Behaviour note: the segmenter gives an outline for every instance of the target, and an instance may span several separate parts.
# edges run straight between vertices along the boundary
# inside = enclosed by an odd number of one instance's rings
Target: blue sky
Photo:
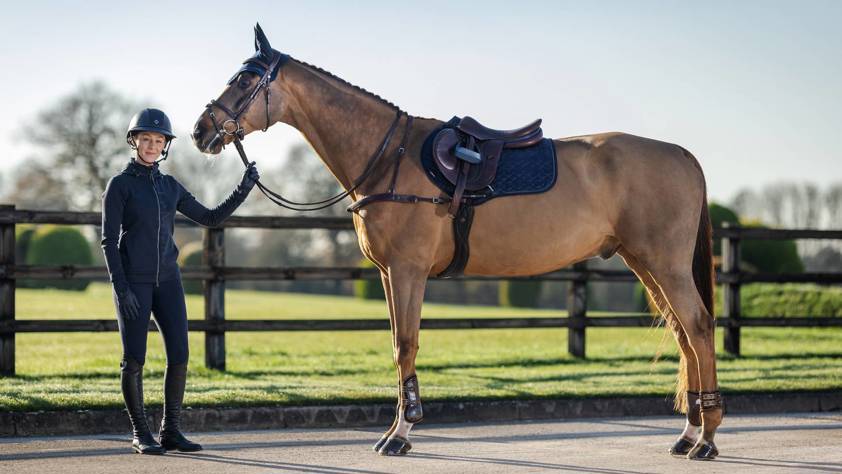
[[[496,128],[510,128],[542,116],[546,136],[559,137],[607,131],[622,131],[680,144],[695,153],[705,170],[712,199],[729,200],[738,189],[784,180],[809,181],[824,186],[842,178],[842,1],[760,1],[683,3],[662,1],[556,2],[254,2],[242,0],[235,2],[77,2],[21,2],[5,8],[0,23],[0,95],[5,123],[0,138],[4,151],[0,171],[6,175],[31,152],[17,137],[24,124],[31,123],[35,113],[86,81],[100,79],[127,96],[168,111],[177,130],[185,135],[209,99],[218,95],[227,79],[252,51],[252,25],[259,20],[275,48],[324,68],[395,103],[414,115],[441,118],[469,114]],[[249,153],[262,163],[279,162],[300,135],[286,125],[276,125],[267,134],[252,134],[247,141]],[[178,159],[178,148],[190,146],[188,139],[178,141],[171,159]]]

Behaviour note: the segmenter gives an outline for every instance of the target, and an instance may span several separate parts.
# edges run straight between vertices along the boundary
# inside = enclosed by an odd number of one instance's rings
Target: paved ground
[[[716,438],[722,455],[713,462],[695,462],[669,456],[666,452],[682,422],[679,418],[624,418],[545,422],[419,425],[413,433],[414,450],[406,457],[380,457],[369,449],[379,435],[379,429],[334,429],[199,433],[192,437],[205,445],[206,451],[188,455],[142,456],[129,453],[129,436],[90,436],[23,438],[0,438],[0,472],[16,473],[79,472],[91,473],[120,472],[192,473],[285,471],[320,473],[402,472],[406,473],[443,472],[584,472],[608,474],[630,473],[751,472],[842,472],[842,414],[799,414],[786,416],[729,416]]]

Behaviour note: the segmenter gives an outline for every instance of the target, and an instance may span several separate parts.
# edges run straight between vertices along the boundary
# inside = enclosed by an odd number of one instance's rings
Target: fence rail
[[[202,265],[182,269],[183,279],[204,280],[204,320],[188,320],[188,330],[205,332],[206,367],[225,370],[225,333],[243,331],[349,331],[390,329],[388,319],[342,319],[226,320],[224,308],[225,280],[335,280],[380,279],[376,270],[348,267],[240,267],[224,265],[224,232],[226,228],[353,230],[351,218],[318,217],[232,216],[221,226],[204,230]],[[70,279],[107,280],[106,267],[69,265],[49,266],[15,265],[15,225],[27,223],[73,225],[100,225],[101,213],[18,210],[12,205],[0,205],[0,375],[13,375],[15,370],[15,333],[118,331],[115,319],[40,320],[15,320],[15,283],[17,279]],[[745,327],[842,327],[842,317],[742,317],[739,298],[741,285],[760,282],[842,284],[842,273],[748,273],[740,269],[740,244],[742,240],[797,239],[842,239],[841,230],[787,229],[769,229],[726,227],[714,230],[714,238],[722,239],[722,270],[716,274],[716,282],[723,285],[723,315],[717,321],[718,326],[724,327],[725,349],[736,356],[740,354],[740,328]],[[514,279],[572,282],[568,290],[566,317],[429,318],[421,320],[421,329],[473,329],[568,328],[568,352],[577,357],[585,357],[585,335],[587,327],[647,327],[654,324],[653,317],[629,314],[590,318],[587,314],[587,282],[636,282],[634,274],[628,271],[592,269],[583,261],[570,268],[542,275]],[[176,226],[197,226],[191,221],[178,215]],[[501,280],[493,277],[463,277],[467,280]]]

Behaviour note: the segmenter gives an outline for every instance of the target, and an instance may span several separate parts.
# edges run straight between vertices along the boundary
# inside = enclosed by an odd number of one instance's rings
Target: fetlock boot
[[[133,436],[132,445],[133,450],[138,453],[159,455],[165,453],[165,449],[155,440],[148,426],[144,408],[143,397],[142,370],[143,366],[131,358],[125,357],[121,364],[121,387],[128,414],[132,425]]]
[[[165,449],[186,452],[193,452],[202,450],[202,446],[187,439],[180,430],[180,419],[182,404],[186,381],[187,363],[174,365],[168,365],[166,370],[164,386],[164,412],[159,437],[160,443]]]

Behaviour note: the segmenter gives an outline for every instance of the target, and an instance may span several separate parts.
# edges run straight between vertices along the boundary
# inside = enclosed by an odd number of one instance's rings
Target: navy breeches
[[[127,320],[120,314],[118,305],[118,323],[123,346],[123,358],[130,357],[142,365],[145,361],[149,320],[152,314],[164,341],[168,365],[187,363],[188,357],[187,317],[183,287],[180,278],[161,283],[157,286],[153,283],[128,283],[140,304],[138,316],[135,320]]]

